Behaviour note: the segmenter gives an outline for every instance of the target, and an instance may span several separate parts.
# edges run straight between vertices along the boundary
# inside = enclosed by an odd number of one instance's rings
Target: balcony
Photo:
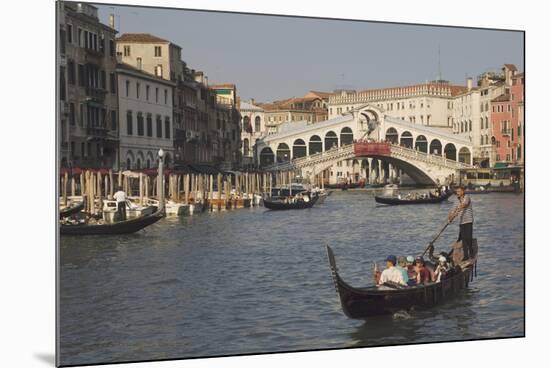
[[[104,53],[98,50],[90,49],[92,48],[84,48],[85,51],[86,61],[94,64],[98,64],[102,62],[104,57]]]
[[[86,87],[85,90],[86,95],[87,99],[98,103],[104,103],[105,97],[107,93],[107,90],[101,88],[95,87]]]
[[[108,134],[108,129],[105,127],[101,127],[97,126],[95,127],[87,127],[86,129],[86,133],[88,138],[104,139],[107,138]]]

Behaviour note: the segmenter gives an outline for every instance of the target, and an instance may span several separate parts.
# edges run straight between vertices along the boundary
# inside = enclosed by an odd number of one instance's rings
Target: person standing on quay
[[[126,220],[126,206],[127,196],[125,192],[123,191],[121,187],[118,187],[116,192],[113,196],[117,203],[117,213],[118,221],[122,221]]]
[[[457,188],[456,193],[459,203],[451,211],[448,216],[448,220],[450,224],[457,216],[459,219],[459,234],[458,241],[462,240],[464,255],[464,259],[467,259],[473,256],[472,242],[473,234],[473,223],[474,219],[472,205],[470,197],[465,195],[465,189],[462,185]]]

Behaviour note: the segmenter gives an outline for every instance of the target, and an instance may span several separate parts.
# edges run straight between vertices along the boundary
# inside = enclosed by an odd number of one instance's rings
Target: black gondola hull
[[[60,228],[60,235],[116,235],[133,233],[155,223],[160,220],[163,216],[161,213],[157,212],[150,215],[140,217],[124,221],[116,222],[111,224],[91,225],[86,224],[68,225],[61,224]]]
[[[59,211],[60,217],[61,218],[69,217],[70,216],[79,212],[83,210],[84,206],[84,201],[82,201],[75,206],[69,207],[67,207]]]
[[[264,207],[265,207],[271,210],[285,210],[300,209],[304,209],[311,208],[317,201],[319,197],[314,195],[308,202],[304,201],[298,201],[294,203],[285,203],[281,201],[274,201],[270,199],[264,199]]]
[[[362,320],[375,316],[392,314],[404,310],[429,308],[448,300],[468,287],[473,275],[477,253],[477,241],[474,240],[475,257],[462,270],[437,283],[391,290],[382,290],[376,287],[362,288],[354,288],[347,284],[339,275],[337,271],[334,256],[331,249],[327,246],[328,256],[334,282],[344,314],[349,318]]]

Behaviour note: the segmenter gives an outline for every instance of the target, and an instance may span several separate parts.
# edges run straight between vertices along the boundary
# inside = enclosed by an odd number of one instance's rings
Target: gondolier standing
[[[118,221],[122,221],[126,220],[126,206],[127,196],[125,192],[123,191],[121,187],[118,187],[116,192],[113,196],[117,203],[117,213]]]
[[[473,230],[473,221],[474,221],[472,205],[470,197],[465,195],[465,189],[463,186],[459,186],[456,191],[456,195],[459,201],[457,205],[450,212],[448,216],[448,220],[450,224],[457,216],[459,219],[459,234],[458,241],[462,240],[464,255],[464,259],[470,258],[473,254],[472,246]]]

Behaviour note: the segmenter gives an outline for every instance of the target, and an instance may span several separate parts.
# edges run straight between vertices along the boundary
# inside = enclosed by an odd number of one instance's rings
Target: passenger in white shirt
[[[379,286],[389,281],[400,285],[407,286],[407,285],[403,277],[403,273],[395,267],[396,263],[396,256],[391,255],[386,258],[386,269],[382,272],[379,280],[378,285]]]
[[[123,191],[121,187],[118,187],[116,192],[113,196],[117,203],[117,211],[118,221],[122,221],[126,220],[126,206],[127,196],[125,192]]]

